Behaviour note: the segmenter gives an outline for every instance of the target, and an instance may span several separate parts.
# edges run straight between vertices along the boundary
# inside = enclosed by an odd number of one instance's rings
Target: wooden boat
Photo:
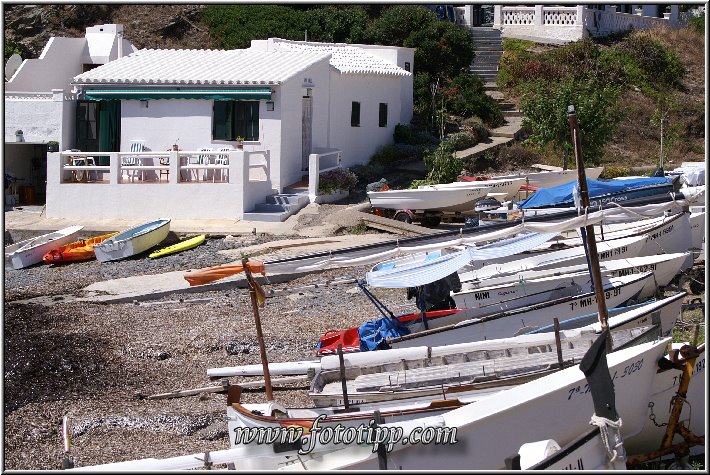
[[[98,260],[103,262],[123,259],[143,252],[155,246],[165,239],[169,233],[170,223],[170,219],[158,219],[140,225],[115,235],[94,247],[95,254]]]
[[[206,238],[204,234],[183,240],[175,244],[171,245],[149,254],[148,258],[157,258],[176,253],[196,247],[204,242]]]
[[[83,228],[83,226],[72,226],[50,233],[32,238],[16,243],[5,248],[5,269],[19,269],[33,265],[42,262],[43,256],[52,249],[65,245],[75,240],[78,234]]]
[[[43,261],[48,264],[59,264],[86,260],[95,259],[94,246],[117,234],[117,231],[83,240],[73,242],[50,251],[43,256]]]

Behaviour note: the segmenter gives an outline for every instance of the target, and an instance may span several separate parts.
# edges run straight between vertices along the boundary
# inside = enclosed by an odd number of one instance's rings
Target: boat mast
[[[590,266],[590,272],[598,308],[598,313],[602,331],[608,330],[608,313],[606,305],[604,288],[602,282],[597,249],[593,225],[587,225],[584,229],[586,233],[586,248]],[[586,211],[590,205],[589,195],[583,159],[581,151],[581,142],[575,109],[573,105],[568,105],[568,121],[570,125],[578,174],[578,182],[580,198],[582,209]],[[607,335],[606,347],[607,353],[611,352],[611,337]]]
[[[268,362],[259,314],[257,296],[256,283],[254,280],[248,265],[248,257],[244,257],[242,260],[242,264],[249,287],[249,291],[253,310],[258,341],[263,371],[266,396],[267,401],[273,401],[273,394]]]

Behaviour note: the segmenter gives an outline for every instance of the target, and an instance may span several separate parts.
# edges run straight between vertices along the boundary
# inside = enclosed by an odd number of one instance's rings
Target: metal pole
[[[248,258],[246,257],[242,259],[242,265],[249,285],[250,293],[256,328],[264,377],[265,388],[267,401],[273,401],[273,394],[268,362],[261,325],[256,294],[256,290],[253,284],[253,278],[248,267]]]
[[[596,243],[593,225],[587,225],[585,228],[588,255],[593,285],[598,308],[599,319],[602,331],[608,330],[608,314],[599,263],[599,258]],[[580,198],[582,208],[586,210],[590,205],[589,195],[586,178],[586,174],[581,149],[581,142],[575,109],[573,105],[568,106],[568,121],[570,125],[578,174],[578,179]],[[611,338],[607,337],[606,345],[607,353],[611,352]]]

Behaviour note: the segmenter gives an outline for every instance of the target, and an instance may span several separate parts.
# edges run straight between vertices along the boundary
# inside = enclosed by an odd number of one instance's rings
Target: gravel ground
[[[5,469],[58,469],[63,458],[61,430],[62,416],[69,415],[72,452],[76,467],[148,457],[167,457],[228,448],[225,414],[226,397],[219,393],[164,400],[138,400],[135,393],[147,395],[213,385],[206,376],[207,368],[261,363],[249,295],[243,288],[190,294],[181,303],[176,295],[158,301],[133,304],[58,303],[48,306],[12,302],[36,296],[74,292],[95,281],[221,264],[226,260],[215,251],[286,238],[282,236],[245,236],[234,240],[212,239],[198,248],[154,261],[143,257],[105,264],[94,261],[63,266],[38,266],[5,273],[4,327],[5,331],[5,437]],[[269,361],[287,361],[314,358],[317,340],[326,330],[353,327],[379,314],[355,284],[332,286],[322,284],[345,278],[362,278],[367,267],[333,270],[270,286],[276,293],[260,312]],[[394,312],[415,308],[404,290],[374,290]],[[304,389],[275,390],[275,399],[288,406],[311,406]],[[242,395],[245,402],[263,402],[263,392],[255,391]],[[309,227],[318,220],[308,216]],[[233,378],[232,382],[248,380]]]
[[[5,273],[4,433],[5,469],[59,469],[63,458],[61,430],[62,417],[68,414],[72,441],[72,454],[77,467],[149,457],[161,458],[228,448],[224,395],[204,393],[198,396],[161,400],[136,399],[137,392],[147,395],[219,384],[206,378],[207,368],[261,363],[248,291],[235,289],[189,294],[181,303],[177,296],[167,296],[158,301],[133,304],[58,303],[46,306],[13,302],[30,297],[74,292],[95,281],[221,264],[226,260],[215,251],[286,238],[282,236],[248,236],[231,239],[209,239],[206,244],[189,251],[160,259],[137,258],[106,264],[91,262],[61,266],[39,266]],[[355,284],[323,285],[334,280],[363,277],[367,267],[337,269],[270,286],[276,293],[260,311],[269,362],[313,359],[318,337],[328,330],[348,328],[380,315]],[[371,289],[394,312],[414,311],[413,301],[407,301],[404,289]],[[287,406],[311,406],[304,389],[292,387],[275,391],[275,400]],[[263,391],[246,391],[241,400],[248,402],[264,402]],[[320,215],[305,215],[302,225],[315,226],[321,221]],[[685,321],[705,322],[701,310],[684,316]],[[323,207],[326,214],[339,208]],[[249,379],[232,378],[232,383]]]

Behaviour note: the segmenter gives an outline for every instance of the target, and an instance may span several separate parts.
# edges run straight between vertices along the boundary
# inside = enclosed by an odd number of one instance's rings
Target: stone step
[[[522,117],[523,115],[522,111],[518,110],[503,110],[502,113],[505,118],[518,117]]]
[[[269,204],[294,205],[298,205],[303,203],[307,203],[309,199],[308,198],[307,194],[302,193],[294,194],[282,194],[271,195],[266,197],[266,203]]]
[[[484,83],[483,87],[484,91],[497,91],[498,88],[495,82],[484,82]]]
[[[490,97],[494,100],[498,102],[502,102],[504,99],[504,94],[501,92],[497,90],[486,90],[484,85],[484,94],[488,95]]]
[[[514,138],[497,136],[492,136],[484,141],[477,144],[473,147],[463,150],[455,152],[455,157],[464,159],[476,157],[488,150],[494,149],[514,141]]]
[[[506,119],[507,123],[500,127],[491,130],[491,137],[495,137],[515,139],[521,134],[522,130],[522,117],[510,117]]]
[[[247,212],[243,214],[243,220],[246,221],[274,222],[282,222],[289,216],[284,216],[284,213],[256,212]]]
[[[508,102],[499,102],[498,105],[500,109],[505,111],[510,110],[514,110],[517,108],[516,104]]]

